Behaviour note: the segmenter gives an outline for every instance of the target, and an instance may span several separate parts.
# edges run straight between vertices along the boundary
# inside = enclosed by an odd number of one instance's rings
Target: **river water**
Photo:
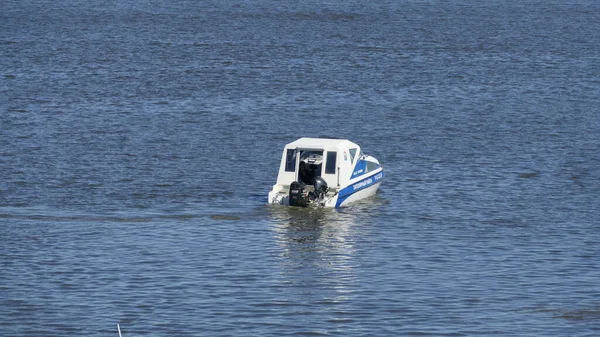
[[[600,331],[600,2],[590,0],[540,1],[262,1],[76,1],[4,0],[0,6],[0,336],[118,336],[117,323],[124,336],[596,336]],[[266,194],[275,181],[283,145],[301,136],[331,135],[352,140],[383,163],[387,175],[377,196],[339,211],[266,206]]]

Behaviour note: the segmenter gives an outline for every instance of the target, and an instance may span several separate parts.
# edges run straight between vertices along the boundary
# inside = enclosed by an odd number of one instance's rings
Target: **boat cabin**
[[[357,163],[362,154],[360,146],[348,140],[343,139],[301,138],[286,145],[283,151],[282,158],[277,179],[277,183],[282,191],[287,191],[291,183],[295,181],[302,182],[307,185],[312,185],[314,179],[320,176],[326,181],[329,187],[330,191],[334,192],[342,186],[346,186],[351,178],[356,175],[354,171],[355,167],[361,167]]]

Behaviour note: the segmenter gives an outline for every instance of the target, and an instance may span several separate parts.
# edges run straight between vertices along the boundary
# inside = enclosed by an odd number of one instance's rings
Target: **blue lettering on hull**
[[[338,207],[348,198],[353,194],[359,191],[369,187],[379,182],[383,179],[384,175],[383,170],[375,175],[364,179],[352,185],[345,188],[340,191],[338,199],[336,203],[336,207]]]

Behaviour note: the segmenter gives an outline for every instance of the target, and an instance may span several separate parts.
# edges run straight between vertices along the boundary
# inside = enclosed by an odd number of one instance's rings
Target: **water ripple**
[[[454,1],[432,4],[423,1],[379,2],[214,2],[205,7],[193,2],[87,3],[8,1],[0,14],[0,177],[0,336],[116,336],[119,323],[124,336],[320,336],[470,336],[474,335],[587,336],[598,335],[598,230],[600,183],[598,88],[599,7],[596,1],[515,3]],[[323,134],[352,139],[383,162],[388,175],[376,197],[340,210],[300,209],[266,206],[266,193],[275,180],[282,145],[298,137]]]

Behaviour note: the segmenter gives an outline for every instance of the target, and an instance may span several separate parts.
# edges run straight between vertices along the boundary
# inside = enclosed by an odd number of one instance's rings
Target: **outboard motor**
[[[307,207],[309,202],[307,194],[305,192],[305,187],[304,183],[295,181],[290,184],[289,195],[289,205],[292,206]]]
[[[326,182],[322,177],[319,176],[314,179],[314,198],[319,199],[323,199],[325,195],[328,191],[328,186]]]

